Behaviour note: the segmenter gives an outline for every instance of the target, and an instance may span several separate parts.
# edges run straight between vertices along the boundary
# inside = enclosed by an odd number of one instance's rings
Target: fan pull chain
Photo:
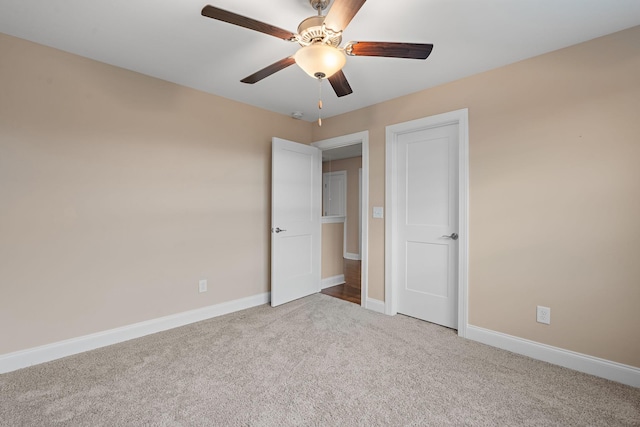
[[[320,78],[318,78],[319,88],[319,95],[318,108],[319,112],[318,125],[321,126],[322,126],[322,124],[321,111],[323,107],[322,100],[322,79]]]

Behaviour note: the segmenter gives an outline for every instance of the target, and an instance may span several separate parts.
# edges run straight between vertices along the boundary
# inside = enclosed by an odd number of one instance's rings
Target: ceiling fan
[[[209,5],[205,6],[201,12],[203,16],[264,33],[287,41],[299,43],[301,47],[294,55],[280,60],[241,80],[244,83],[253,84],[291,65],[296,63],[310,76],[319,80],[328,79],[338,98],[353,92],[342,70],[346,62],[346,56],[364,56],[421,59],[426,59],[432,51],[433,44],[384,42],[352,41],[341,47],[342,32],[367,0],[335,0],[325,17],[321,12],[328,7],[330,0],[309,0],[312,7],[317,11],[317,15],[304,20],[298,25],[297,34],[250,18]]]

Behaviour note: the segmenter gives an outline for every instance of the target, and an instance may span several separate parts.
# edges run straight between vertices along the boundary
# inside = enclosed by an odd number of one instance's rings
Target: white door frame
[[[368,281],[368,221],[369,191],[369,135],[368,131],[365,131],[319,141],[311,144],[322,151],[351,145],[362,144],[362,188],[360,201],[363,208],[361,214],[360,223],[362,228],[361,247],[361,306],[367,309]]]
[[[359,194],[359,200],[358,213],[361,219],[363,215],[363,208],[364,206],[362,202],[363,198],[363,180],[362,178],[363,174],[363,170],[361,166],[358,171],[359,175],[358,188]],[[358,235],[359,241],[358,245],[360,257],[362,260],[362,248],[363,230],[362,221],[359,221],[359,226]],[[345,247],[345,254],[346,252],[346,245]]]
[[[386,138],[385,183],[386,189],[385,201],[386,207],[385,230],[385,314],[392,315],[397,314],[397,288],[398,284],[394,282],[398,266],[393,255],[397,253],[397,235],[395,228],[397,198],[396,189],[396,179],[397,143],[398,135],[411,132],[452,124],[457,124],[459,133],[459,220],[458,269],[458,335],[466,338],[468,319],[468,270],[469,236],[468,232],[469,184],[469,167],[468,154],[469,150],[468,117],[468,108],[458,110],[386,127]]]

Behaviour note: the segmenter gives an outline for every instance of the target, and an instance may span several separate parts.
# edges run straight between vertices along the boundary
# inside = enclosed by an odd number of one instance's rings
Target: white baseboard
[[[382,301],[376,300],[378,299],[367,298],[366,300],[366,304],[365,308],[366,308],[373,311],[384,314],[385,312],[385,303]]]
[[[268,303],[270,299],[270,292],[206,307],[133,324],[105,331],[66,340],[46,345],[6,354],[0,356],[0,373],[4,373],[106,346],[141,337],[166,330]]]
[[[466,338],[526,356],[575,370],[635,387],[640,387],[640,368],[635,367],[551,346],[490,330],[468,324]]]
[[[343,256],[346,259],[350,260],[354,260],[358,261],[361,260],[361,255],[359,254],[357,254],[345,252]]]
[[[321,280],[321,289],[324,289],[335,286],[345,283],[345,279],[344,274],[340,274],[342,275],[338,275],[331,277],[326,278]]]

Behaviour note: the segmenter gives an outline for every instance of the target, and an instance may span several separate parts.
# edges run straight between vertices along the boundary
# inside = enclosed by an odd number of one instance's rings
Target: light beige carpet
[[[400,315],[390,317],[362,309],[356,305],[318,294],[274,309],[266,305],[29,368],[0,376],[0,425],[13,426],[79,425],[84,426],[158,425],[195,426],[287,426],[294,425],[331,426],[425,425],[516,426],[640,426],[640,390],[458,338],[454,331]]]

